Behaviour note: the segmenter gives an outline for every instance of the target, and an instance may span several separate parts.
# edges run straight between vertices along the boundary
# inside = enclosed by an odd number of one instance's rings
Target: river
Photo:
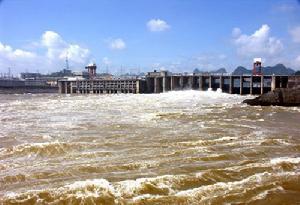
[[[160,94],[76,95],[40,94],[10,95],[0,95],[0,204],[138,204],[295,204],[300,202],[300,108],[292,107],[252,107],[241,103],[247,96],[232,95],[211,91],[177,91]]]

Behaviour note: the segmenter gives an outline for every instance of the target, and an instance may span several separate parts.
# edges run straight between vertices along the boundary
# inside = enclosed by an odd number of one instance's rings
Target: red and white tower
[[[260,58],[254,58],[253,67],[252,75],[253,74],[254,75],[263,75],[262,68],[262,59]]]
[[[87,69],[89,74],[89,78],[93,78],[96,77],[96,71],[97,67],[95,63],[92,63],[88,65],[84,68]]]

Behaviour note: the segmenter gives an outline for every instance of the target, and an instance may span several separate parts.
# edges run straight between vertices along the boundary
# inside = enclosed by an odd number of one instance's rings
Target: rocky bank
[[[264,106],[268,106],[272,105],[277,106],[300,106],[300,88],[279,88],[272,91],[271,91],[253,99],[247,99],[242,102],[254,106],[259,106],[257,105]]]

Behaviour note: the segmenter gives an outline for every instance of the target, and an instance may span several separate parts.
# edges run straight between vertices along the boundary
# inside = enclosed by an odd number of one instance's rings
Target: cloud
[[[65,61],[66,56],[68,56],[70,67],[83,67],[87,63],[90,58],[90,53],[89,49],[81,47],[80,45],[66,42],[59,34],[53,31],[45,31],[42,35],[39,41],[34,41],[35,46],[30,49],[34,51],[28,51],[17,48],[18,49],[13,49],[10,45],[6,45],[0,42],[0,69],[6,69],[7,67],[11,67],[15,73],[23,72],[27,70],[32,72],[38,70],[42,72],[49,71],[56,71],[61,69],[64,67]]]
[[[214,70],[218,69],[222,67],[226,67],[226,65],[228,58],[225,54],[221,53],[220,54],[212,53],[206,53],[197,56],[189,60],[191,61],[195,69],[196,68],[206,71]]]
[[[299,69],[300,69],[300,55],[296,57],[294,61],[294,68]]]
[[[150,31],[155,32],[159,32],[167,30],[170,28],[170,25],[166,24],[168,23],[163,20],[159,19],[152,19],[147,22],[147,27]]]
[[[220,60],[226,59],[228,57],[224,54],[219,54],[218,57]]]
[[[65,59],[67,55],[69,60],[70,61],[76,64],[83,64],[87,62],[90,57],[90,52],[88,49],[84,48],[82,48],[78,45],[74,44],[70,44],[60,52],[59,59]]]
[[[274,11],[285,13],[290,12],[292,12],[296,10],[296,5],[292,4],[278,4],[280,5],[276,5],[274,8]]]
[[[107,57],[103,57],[102,62],[104,65],[111,65],[112,63],[112,61]]]
[[[233,35],[233,42],[236,47],[237,51],[237,53],[241,56],[247,57],[260,56],[273,56],[279,53],[283,50],[283,45],[281,41],[275,37],[271,37],[270,34],[270,27],[267,25],[262,25],[259,29],[252,34],[251,35],[241,34],[243,33],[238,34],[237,29],[236,27],[233,31],[233,34],[236,34],[235,36]]]
[[[15,49],[15,51],[11,46],[3,44],[0,41],[0,56],[1,58],[5,58],[10,60],[25,59],[32,59],[36,57],[36,54],[32,52],[27,51],[19,49]]]
[[[110,43],[110,49],[115,50],[122,50],[126,48],[126,43],[120,38],[116,38],[118,39],[113,39]]]
[[[52,60],[59,59],[63,60],[64,59],[68,56],[69,61],[77,64],[81,64],[87,62],[88,58],[89,58],[90,52],[88,49],[80,47],[79,45],[75,44],[69,44],[63,40],[61,36],[57,33],[53,31],[47,31],[42,35],[42,39],[41,42],[43,46],[47,48],[47,57]]]
[[[300,43],[300,26],[296,26],[298,27],[295,27],[289,30],[290,35],[291,35],[294,42],[299,43]]]
[[[22,67],[23,71],[30,68],[30,67],[34,66],[34,62],[38,61],[38,57],[36,53],[19,49],[15,49],[8,45],[6,45],[1,42],[0,43],[0,72],[6,72],[6,68],[11,68],[12,72],[15,74],[20,72]]]
[[[62,45],[66,45],[66,44],[63,40],[59,34],[53,31],[47,31],[43,33],[41,42],[42,44],[43,45],[47,47],[53,47],[53,48],[57,47],[61,47]]]
[[[239,28],[234,28],[232,31],[232,35],[233,37],[237,37],[241,35],[241,29]]]
[[[230,60],[225,54],[221,53],[205,53],[195,56],[188,56],[182,57],[174,61],[170,62],[157,62],[151,65],[152,69],[162,70],[163,69],[173,72],[191,72],[196,68],[197,68],[204,71],[209,71],[218,69],[224,67],[228,70],[228,61],[231,61]]]

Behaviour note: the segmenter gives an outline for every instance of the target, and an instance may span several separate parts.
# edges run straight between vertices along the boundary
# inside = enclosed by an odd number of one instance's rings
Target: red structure
[[[89,74],[89,78],[91,78],[91,79],[95,77],[96,75],[96,71],[97,67],[95,63],[91,64],[90,64],[85,67],[85,69],[87,69]]]
[[[262,62],[261,58],[255,58],[254,61],[253,65],[253,69],[252,74],[255,75],[263,75],[262,68]]]

